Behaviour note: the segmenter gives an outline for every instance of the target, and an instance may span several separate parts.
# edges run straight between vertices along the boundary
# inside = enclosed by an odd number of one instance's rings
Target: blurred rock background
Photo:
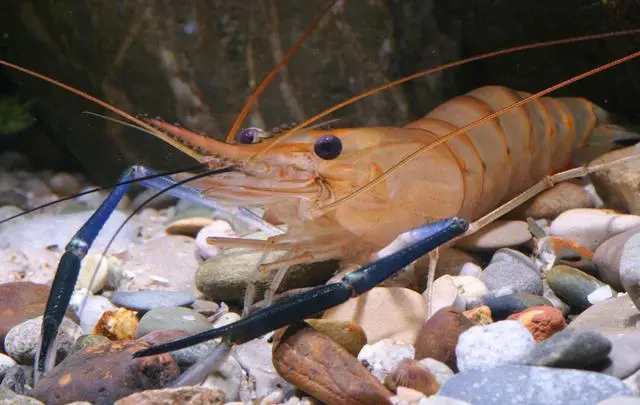
[[[36,70],[95,95],[129,112],[150,114],[223,139],[253,89],[326,5],[327,1],[241,0],[162,0],[76,1],[6,0],[0,3],[0,57]],[[638,27],[635,16],[640,15],[640,3],[632,0],[579,0],[523,2],[500,0],[339,0],[317,30],[259,100],[245,124],[269,128],[306,118],[352,95],[410,73],[475,54],[525,43]],[[42,164],[85,171],[96,183],[111,183],[128,164],[143,163],[161,170],[189,165],[188,160],[156,139],[117,124],[81,113],[86,110],[104,113],[103,109],[39,80],[4,68],[0,69],[0,94],[18,95],[37,121],[27,129],[0,137],[0,148],[20,149]],[[401,125],[424,114],[444,100],[483,84],[500,84],[532,92],[638,49],[640,36],[630,36],[525,52],[477,63],[418,80],[366,99],[337,113],[341,125]],[[638,62],[631,62],[554,93],[586,97],[632,122],[640,124]]]

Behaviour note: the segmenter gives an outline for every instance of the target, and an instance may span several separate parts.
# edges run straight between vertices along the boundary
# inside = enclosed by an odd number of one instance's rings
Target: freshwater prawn
[[[426,116],[403,127],[351,128],[327,130],[307,129],[309,125],[334,110],[374,92],[447,67],[431,69],[388,84],[347,101],[277,136],[264,139],[256,129],[238,130],[246,111],[241,113],[228,138],[236,143],[225,143],[151,118],[136,118],[86,94],[31,71],[4,61],[0,63],[59,85],[108,108],[217,172],[216,176],[178,177],[171,187],[181,186],[188,181],[196,192],[187,191],[191,197],[205,197],[227,206],[244,207],[256,204],[267,206],[271,217],[287,225],[287,232],[264,241],[224,240],[215,239],[210,242],[226,246],[256,246],[290,251],[290,256],[278,262],[262,264],[263,269],[280,268],[302,262],[337,258],[347,262],[363,264],[388,254],[374,254],[409,233],[414,238],[401,247],[413,246],[419,237],[408,231],[429,223],[449,226],[452,231],[443,234],[439,228],[432,229],[427,252],[456,237],[468,227],[463,220],[443,220],[450,217],[482,218],[493,209],[544,178],[550,170],[565,166],[574,147],[586,145],[590,137],[613,139],[612,135],[632,135],[611,121],[605,111],[583,99],[539,99],[555,89],[640,55],[635,53],[533,95],[497,86],[488,86],[442,104]],[[230,326],[182,343],[190,345],[228,331],[240,343],[299,318],[300,314],[338,303],[375,285],[368,280],[367,288],[355,288],[360,278],[346,276],[339,287],[352,286],[335,299],[317,292],[275,306]],[[52,286],[54,313],[67,307],[57,294],[72,289],[79,263],[91,242],[81,230],[67,248],[68,255],[59,266],[61,282]],[[94,238],[105,219],[126,190],[120,188],[85,227]],[[44,372],[47,354],[57,328],[54,317],[48,325],[45,316],[41,357],[36,370]],[[450,66],[518,50],[616,35],[608,34],[515,48],[464,60]],[[248,210],[238,209],[237,214],[269,229],[269,225]],[[122,181],[154,176],[144,171],[123,174]],[[161,346],[150,350],[143,355],[174,349]],[[294,316],[274,321],[288,309]],[[524,169],[513,167],[516,160],[524,163]],[[305,298],[313,298],[313,306],[301,311],[310,302]],[[167,183],[149,185],[164,189]],[[638,30],[617,33],[623,36]],[[491,220],[502,213],[494,213]]]

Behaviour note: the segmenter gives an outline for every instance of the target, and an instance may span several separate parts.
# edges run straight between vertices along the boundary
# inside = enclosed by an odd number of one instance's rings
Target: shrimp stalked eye
[[[331,135],[325,135],[318,138],[315,142],[314,147],[314,151],[316,155],[322,159],[327,160],[331,160],[337,158],[341,154],[342,150],[342,144],[341,140],[337,136]]]
[[[256,143],[260,141],[264,132],[262,129],[255,127],[250,127],[242,130],[236,137],[237,141],[242,144],[251,144]]]

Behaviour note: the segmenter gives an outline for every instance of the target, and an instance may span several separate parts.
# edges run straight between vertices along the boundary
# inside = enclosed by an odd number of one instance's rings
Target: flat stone
[[[189,306],[195,301],[196,295],[191,292],[160,290],[148,290],[144,291],[137,291],[133,292],[117,291],[113,293],[110,297],[111,302],[115,305],[138,311],[148,311],[155,308],[166,307],[174,307]]]
[[[624,232],[618,234],[608,239],[599,246],[594,253],[593,261],[597,268],[598,272],[598,278],[618,291],[625,291],[620,278],[620,271],[621,259],[624,251],[623,249],[628,240],[633,236],[640,233],[640,227],[635,227]]]
[[[552,404],[575,405],[594,404],[606,399],[622,395],[631,395],[631,390],[621,381],[617,378],[598,373],[585,371],[539,367],[506,365],[487,370],[475,370],[459,373],[445,383],[438,394],[464,400],[474,404],[493,405],[547,405]]]
[[[633,214],[640,214],[640,198],[637,187],[640,181],[640,165],[637,159],[632,159],[623,163],[614,165],[605,170],[600,170],[589,175],[589,176],[597,192],[608,205],[625,212],[629,212]],[[592,164],[599,164],[609,162],[629,156],[635,151],[635,146],[629,146],[629,147],[613,150],[593,160]]]
[[[416,292],[405,288],[391,287],[376,287],[365,294],[350,299],[346,302],[330,309],[325,312],[322,318],[334,320],[352,321],[360,325],[365,331],[369,345],[382,339],[389,338],[409,343],[415,342],[426,314],[426,304],[422,296]],[[389,322],[392,318],[394,322]]]
[[[594,202],[590,195],[582,186],[569,182],[561,182],[550,189],[544,191],[532,199],[529,203],[524,205],[519,211],[524,211],[522,217],[525,218],[530,217],[536,219],[540,218],[553,219],[567,210],[579,208],[594,208]]]
[[[4,352],[4,340],[8,331],[15,326],[23,322],[43,314],[49,293],[49,287],[45,285],[28,282],[14,282],[12,283],[0,284],[0,346]]]
[[[542,305],[552,306],[551,302],[545,298],[540,296],[527,293],[516,293],[514,294],[498,295],[488,294],[482,297],[481,304],[488,306],[491,310],[492,317],[494,321],[504,320],[509,316],[531,307],[544,306]]]
[[[604,361],[611,350],[612,346],[610,341],[604,336],[597,332],[587,329],[581,329],[573,328],[559,332],[537,345],[529,354],[526,361],[528,365],[578,369],[582,369],[594,364]]]
[[[495,220],[490,224],[473,234],[459,240],[455,243],[459,248],[467,250],[486,251],[491,251],[502,248],[521,245],[531,240],[532,236],[529,230],[528,224],[524,221]]]
[[[526,364],[522,361],[533,349],[536,345],[532,335],[523,325],[516,321],[505,320],[488,325],[478,325],[471,328],[461,334],[456,346],[457,366],[460,371],[479,370],[485,370],[506,364]]]
[[[636,226],[640,225],[640,216],[620,214],[609,210],[593,209],[574,209],[565,212],[558,216],[551,224],[549,234],[553,236],[558,236],[575,241],[593,251],[602,243],[615,235],[628,230]]]
[[[640,234],[635,234],[629,238],[627,242],[624,245],[623,252],[620,261],[620,279],[624,289],[636,306],[638,308],[640,308]]]
[[[611,343],[611,350],[608,356],[608,361],[603,369],[599,369],[600,372],[623,379],[640,370],[640,331],[627,332],[607,335]]]
[[[198,216],[196,217],[182,218],[173,221],[167,226],[165,230],[167,234],[174,235],[182,235],[186,236],[195,237],[199,230],[210,224],[215,220],[209,217]]]
[[[597,304],[592,306],[578,316],[569,324],[568,328],[582,328],[591,329],[607,335],[630,331],[636,331],[640,322],[640,313],[633,303],[628,295],[624,295]]]
[[[136,333],[136,337],[139,338],[153,331],[167,329],[177,329],[189,331],[193,334],[205,331],[211,329],[212,325],[204,316],[193,310],[187,308],[179,307],[164,308],[160,307],[151,310],[144,315],[140,320]]]

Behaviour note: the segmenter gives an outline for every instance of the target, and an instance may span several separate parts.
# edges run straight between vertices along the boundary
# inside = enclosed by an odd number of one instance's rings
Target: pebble
[[[386,338],[411,343],[415,342],[426,314],[426,304],[422,296],[416,292],[405,288],[393,287],[377,287],[364,294],[350,299],[344,303],[327,310],[321,318],[326,319],[348,321],[352,321],[360,325],[365,330],[369,345]],[[388,321],[393,318],[393,322]]]
[[[640,331],[627,332],[612,334],[607,336],[611,343],[611,350],[608,355],[608,361],[604,368],[600,369],[600,372],[614,376],[623,379],[640,370]]]
[[[474,263],[468,262],[462,266],[462,267],[459,274],[461,276],[470,276],[474,277],[479,278],[482,272],[482,268],[478,265]]]
[[[273,352],[273,364],[283,378],[321,401],[331,404],[357,405],[368,404],[384,404],[389,403],[390,393],[362,364],[339,345],[320,333],[309,327],[295,328],[290,327],[281,329],[274,335]]]
[[[115,402],[114,405],[152,405],[169,404],[192,405],[223,405],[225,402],[225,394],[223,390],[214,388],[208,388],[196,386],[187,386],[189,387],[169,388],[144,391],[135,393],[125,397]]]
[[[7,388],[18,394],[28,394],[33,383],[33,369],[32,367],[16,364],[5,371],[5,374],[0,385],[0,388]]]
[[[279,388],[286,388],[291,386],[276,371],[275,362],[275,355],[272,353],[275,346],[270,342],[272,335],[268,334],[258,339],[255,339],[242,345],[236,346],[234,350],[236,359],[243,369],[247,371],[248,375],[245,379],[249,382],[248,386],[242,386],[240,396],[242,400],[249,398],[262,397],[274,391]],[[330,340],[339,347],[341,346],[325,336],[326,339]],[[311,356],[310,352],[306,355]]]
[[[87,256],[83,259],[82,263],[76,284],[76,289],[84,288],[90,290],[94,295],[103,289],[106,283],[108,271],[108,260],[100,254],[92,254]]]
[[[623,295],[592,306],[580,314],[569,324],[568,328],[582,328],[591,329],[607,335],[630,331],[635,331],[640,325],[640,316],[638,316],[638,310],[633,303],[628,295]]]
[[[240,365],[232,356],[229,356],[222,364],[218,370],[210,374],[201,385],[203,387],[222,389],[225,394],[225,402],[233,401],[239,399],[240,390],[245,378],[245,374]]]
[[[472,327],[460,335],[456,346],[457,366],[460,371],[479,370],[487,370],[505,364],[523,364],[523,360],[535,346],[535,341],[532,335],[523,325],[516,321],[505,320],[489,325],[480,325]]]
[[[145,291],[136,291],[132,292],[122,291],[116,291],[109,297],[110,301],[115,305],[138,311],[148,311],[155,308],[166,307],[177,307],[188,306],[194,303],[196,296],[193,292],[189,292],[162,290],[147,290]]]
[[[449,378],[453,377],[454,373],[452,369],[444,363],[439,361],[432,358],[425,358],[418,361],[432,373],[439,385],[443,385]]]
[[[622,395],[631,395],[631,390],[623,382],[616,378],[598,373],[578,370],[560,369],[541,367],[506,365],[487,370],[473,370],[457,374],[442,387],[438,394],[464,400],[474,404],[491,405],[547,405],[552,404],[575,405],[593,404],[606,399]]]
[[[212,351],[218,344],[218,342],[214,340],[199,343],[199,344],[182,349],[170,352],[170,353],[178,365],[183,368],[193,365],[206,354]],[[138,341],[147,343],[153,346],[165,343],[193,335],[193,333],[186,330],[176,329],[164,329],[151,332],[138,339]]]
[[[461,312],[452,307],[447,307],[438,311],[424,323],[415,342],[415,358],[418,360],[426,358],[431,358],[442,362],[455,371],[457,370],[456,347],[460,335],[465,331],[472,327],[473,323],[466,318]]]
[[[434,395],[440,387],[440,385],[432,373],[418,361],[406,359],[398,363],[384,380],[385,386],[394,392],[398,392],[402,388],[408,388],[417,391],[422,394],[418,396],[418,400],[423,395],[428,396]]]
[[[594,202],[589,193],[580,185],[569,182],[561,182],[550,189],[544,191],[532,199],[530,203],[526,204],[517,211],[524,211],[522,215],[525,218],[530,217],[536,219],[540,218],[553,219],[567,210],[579,208],[594,208]]]
[[[40,337],[43,316],[26,321],[13,327],[7,334],[4,341],[6,353],[21,364],[29,365],[33,364]],[[59,360],[67,356],[71,349],[77,338],[83,334],[82,329],[72,321],[65,317],[62,322],[58,331],[57,346],[57,359]]]
[[[640,227],[635,227],[624,232],[618,234],[608,239],[599,246],[594,253],[593,261],[597,268],[598,272],[597,277],[602,281],[610,285],[618,291],[625,291],[620,277],[621,259],[625,250],[625,246],[629,239],[640,232]]]
[[[180,307],[173,307],[169,308],[159,307],[149,311],[141,318],[136,331],[136,337],[139,338],[149,333],[157,330],[174,329],[178,329],[187,331],[193,334],[209,330],[212,326],[206,317],[191,309]]]
[[[81,298],[79,298],[80,302],[77,303],[75,310],[80,319],[80,325],[85,333],[89,333],[95,326],[106,311],[112,311],[117,308],[112,304],[110,300],[102,296],[91,295],[87,297],[84,308],[82,308],[82,312],[77,312],[81,309],[77,307],[81,306]],[[72,308],[75,295],[72,298]]]
[[[532,236],[529,230],[528,224],[524,221],[495,220],[490,224],[473,234],[463,238],[456,242],[457,247],[465,250],[476,251],[492,251],[501,248],[518,246],[526,243],[531,240]]]
[[[8,331],[15,326],[23,322],[41,315],[44,311],[49,293],[49,287],[45,285],[28,282],[11,282],[13,283],[0,284],[0,346],[4,351],[4,340]]]
[[[636,306],[638,308],[640,308],[640,234],[635,234],[628,239],[624,246],[623,252],[620,261],[620,279],[624,289]]]
[[[62,405],[74,401],[89,401],[96,405],[111,405],[119,399],[139,391],[164,387],[179,375],[180,369],[169,353],[133,359],[132,353],[150,347],[147,343],[136,341],[125,341],[123,342],[112,342],[75,353],[40,378],[32,392],[33,396],[49,405]]]
[[[587,299],[592,305],[601,302],[605,301],[614,297],[617,295],[616,291],[612,289],[610,285],[603,285],[595,290],[587,296]]]
[[[546,273],[546,279],[549,286],[559,298],[565,302],[575,311],[579,313],[583,311],[592,305],[587,298],[592,292],[605,285],[597,279],[577,269],[564,265],[554,266],[554,267]]]
[[[569,315],[571,311],[571,307],[559,298],[554,291],[550,288],[546,279],[543,282],[543,297],[549,301],[553,307],[557,308],[562,312],[565,317]],[[587,298],[589,301],[589,294]]]
[[[604,336],[597,332],[587,329],[583,329],[573,328],[562,331],[555,334],[541,343],[537,344],[527,357],[525,364],[536,366],[542,366],[562,368],[582,369],[594,364],[604,361],[611,350],[612,346],[611,342]]]
[[[195,285],[202,294],[215,300],[224,301],[240,302],[244,299],[244,295],[248,281],[253,275],[257,265],[262,258],[262,252],[250,249],[234,249],[225,250],[201,264],[197,269],[195,276]],[[318,285],[327,282],[338,268],[338,263],[333,261],[294,265],[288,269],[280,287],[279,291]],[[274,272],[261,272],[256,284],[257,290],[257,295],[262,295],[271,283],[275,274]],[[265,262],[271,262],[283,258],[288,252],[273,252],[266,256]]]
[[[529,307],[521,312],[512,315],[507,318],[509,320],[516,320],[525,326],[533,336],[536,342],[540,342],[547,339],[551,336],[565,328],[566,324],[564,317],[561,311],[556,308],[548,306]]]
[[[458,276],[453,278],[453,284],[457,287],[460,297],[466,301],[477,298],[483,295],[488,292],[488,288],[478,277],[468,276]]]
[[[553,236],[546,236],[536,240],[534,248],[535,262],[544,273],[556,265],[564,264],[581,270],[593,276],[597,275],[596,265],[592,262],[594,253],[589,249],[571,240]]]
[[[10,357],[4,354],[0,353],[0,381],[2,381],[2,379],[6,371],[17,363],[15,361]]]
[[[222,250],[222,248],[207,242],[207,238],[212,237],[234,238],[239,236],[235,231],[230,223],[224,220],[217,219],[199,230],[196,236],[196,253],[199,260],[203,261],[215,256]]]
[[[478,325],[485,325],[493,323],[493,320],[491,316],[491,309],[485,305],[480,306],[463,312],[464,316],[468,318],[473,324]]]
[[[49,185],[54,193],[55,193],[61,197],[66,197],[71,195],[76,194],[80,191],[82,187],[82,183],[76,177],[69,173],[64,172],[60,172],[53,175],[49,180]]]
[[[633,396],[616,396],[597,403],[597,405],[640,405],[640,398]]]
[[[593,251],[602,243],[615,235],[628,230],[636,226],[640,225],[640,216],[620,214],[609,210],[589,209],[575,209],[564,212],[560,215],[551,223],[550,230],[550,235],[557,236],[572,240],[580,244]]]
[[[120,307],[112,311],[105,311],[100,318],[90,333],[102,335],[112,340],[131,340],[135,338],[135,334],[138,328],[139,320],[138,322],[137,312]]]
[[[367,342],[367,337],[364,329],[354,322],[348,321],[336,321],[324,319],[307,319],[305,322],[318,331],[326,335],[339,344],[354,356],[359,356],[358,355]]]
[[[435,280],[433,286],[433,290],[430,304],[429,301],[428,290],[426,290],[421,294],[424,298],[426,306],[431,314],[436,312],[445,307],[451,306],[460,310],[465,310],[465,301],[461,294],[458,286],[455,281],[453,276],[445,275]]]
[[[626,162],[615,165],[605,170],[600,170],[589,175],[596,190],[606,203],[620,210],[634,214],[640,214],[640,201],[637,186],[640,181],[639,174],[640,172],[637,159],[633,159]],[[628,156],[634,152],[635,146],[627,147],[611,151],[593,160],[592,164],[597,164],[604,163],[619,159]]]
[[[358,360],[366,364],[372,375],[377,378],[380,382],[384,382],[385,379],[392,371],[396,367],[404,360],[413,360],[415,355],[415,348],[410,344],[396,341],[393,339],[384,339],[372,344],[368,344],[363,347],[357,356]]]
[[[505,287],[511,287],[515,293],[528,293],[536,295],[542,295],[543,289],[541,274],[535,267],[531,259],[517,251],[509,249],[500,249],[493,256],[490,263],[484,270],[480,276],[480,280],[483,281],[487,288],[492,291],[498,290]]]
[[[106,337],[101,335],[91,334],[86,334],[88,335],[83,335],[78,338],[75,342],[70,351],[70,355],[83,350],[88,347],[98,346],[102,344],[108,343],[111,341]]]
[[[527,293],[520,293],[500,295],[494,295],[490,293],[482,297],[480,305],[487,305],[491,310],[492,317],[494,321],[504,320],[505,319],[512,314],[520,312],[528,308],[546,305],[549,306],[553,306],[550,301],[543,297]]]
[[[196,238],[195,237],[200,230],[215,221],[211,217],[197,216],[193,217],[183,218],[177,219],[172,222],[165,228],[165,232],[170,235],[182,235]]]

